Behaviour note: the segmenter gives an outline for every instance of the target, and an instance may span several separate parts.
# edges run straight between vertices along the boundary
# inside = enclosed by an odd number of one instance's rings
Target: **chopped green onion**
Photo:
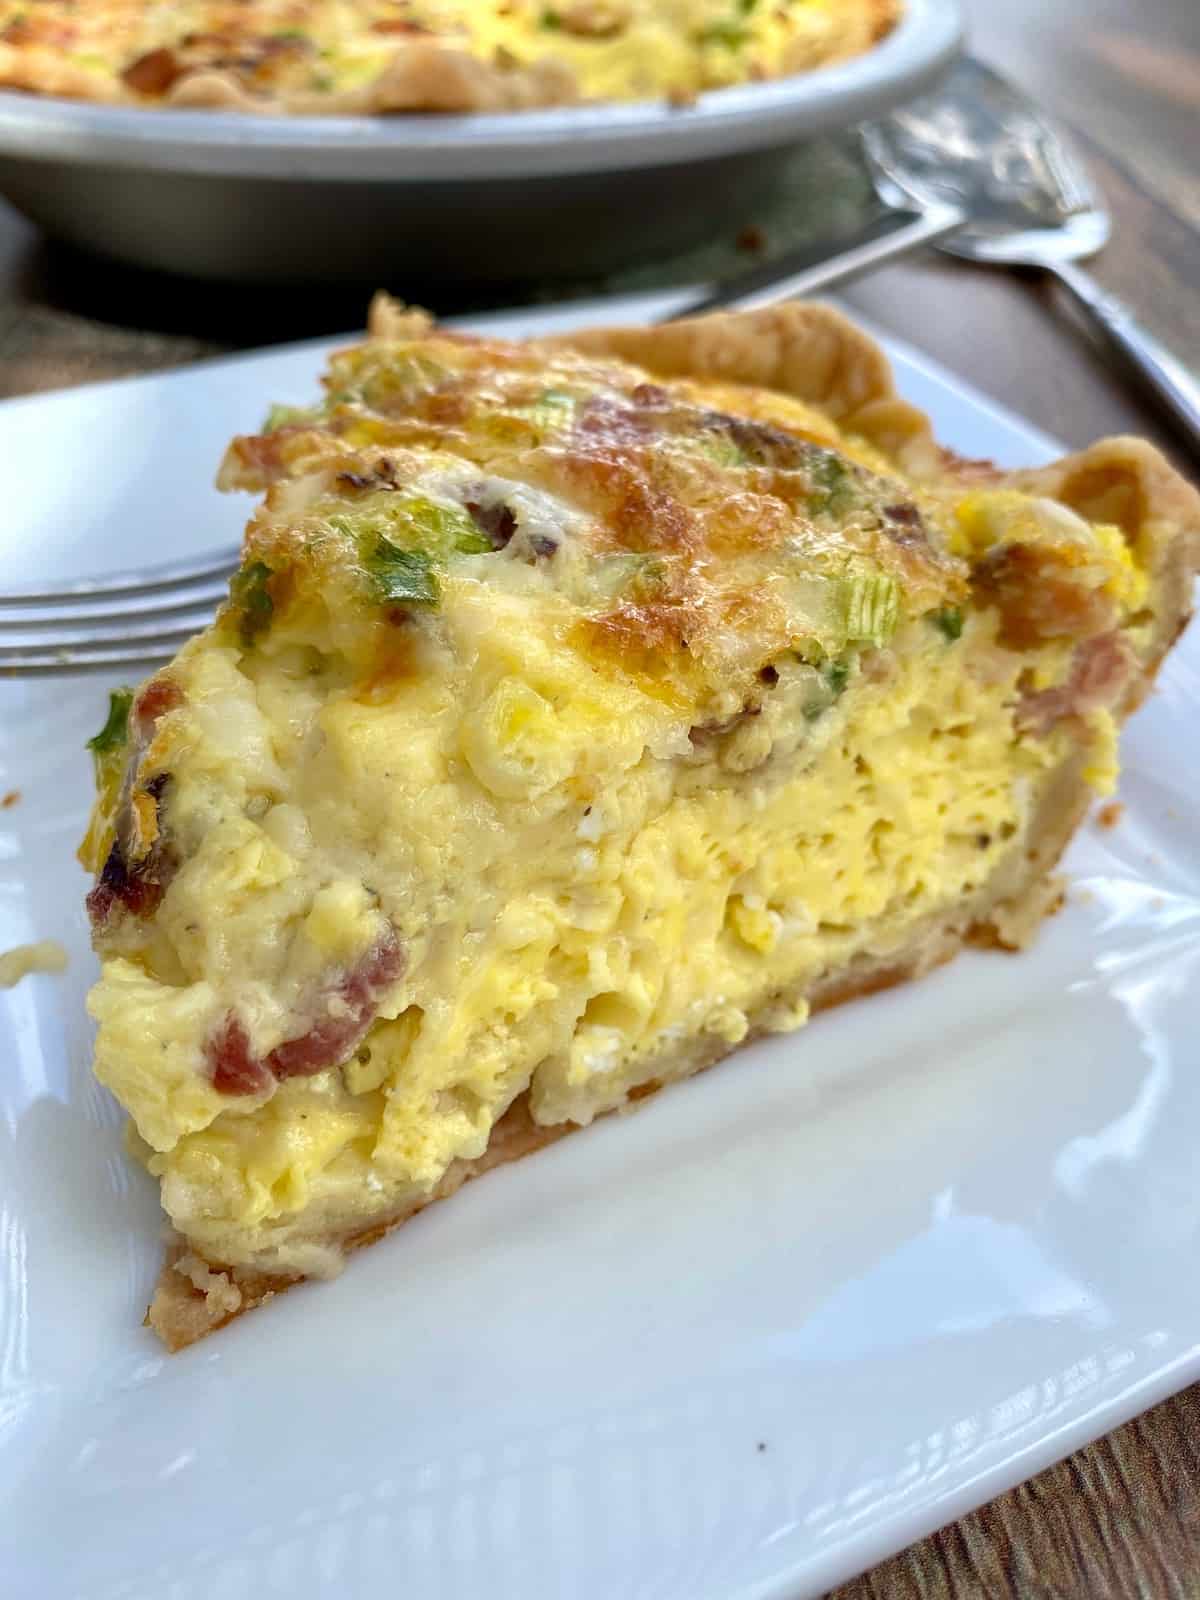
[[[239,635],[245,648],[252,647],[258,635],[270,626],[274,611],[274,603],[268,589],[269,581],[273,575],[272,569],[260,560],[240,568],[230,581],[230,601],[239,613]]]
[[[929,613],[927,619],[935,625],[948,641],[956,641],[962,636],[964,621],[961,609],[957,607],[946,607],[940,610]]]
[[[844,604],[844,624],[846,641],[882,646],[895,630],[899,615],[899,587],[894,579],[884,574],[856,575],[846,581]]]
[[[532,404],[519,408],[519,413],[542,431],[552,431],[569,423],[572,419],[575,407],[575,398],[562,390],[548,389],[539,394]]]
[[[821,670],[821,686],[807,702],[802,710],[806,720],[813,722],[817,720],[834,705],[846,688],[851,674],[852,662],[849,657],[829,661]]]
[[[436,502],[423,496],[387,491],[355,511],[329,516],[329,525],[334,531],[368,545],[376,538],[383,538],[398,548],[420,550],[439,560],[448,559],[451,555],[484,553],[493,549],[490,540],[464,507]]]
[[[306,423],[312,420],[310,412],[304,408],[276,404],[271,406],[260,430],[264,434],[269,434],[286,426]]]
[[[748,459],[746,452],[731,439],[722,435],[707,434],[695,438],[695,448],[705,457],[718,466],[724,468],[739,468],[747,465]]]
[[[815,452],[809,468],[809,474],[812,490],[809,500],[809,509],[815,515],[827,514],[834,516],[842,515],[850,509],[855,499],[853,479],[848,464],[833,451],[820,449]]]
[[[748,41],[749,33],[740,20],[734,19],[720,19],[707,25],[699,32],[698,39],[701,44],[719,44],[731,50],[737,50]]]
[[[103,758],[122,748],[126,742],[128,734],[128,720],[134,697],[134,689],[124,686],[110,692],[107,719],[99,732],[87,741],[87,747],[99,761]]]
[[[367,561],[367,566],[379,598],[390,603],[436,605],[440,597],[440,585],[429,556],[424,551],[400,549],[381,534]]]
[[[493,550],[492,541],[463,505],[440,503],[421,495],[386,491],[354,511],[328,516],[330,530],[356,542],[376,598],[389,603],[437,605],[442,590],[436,570],[456,555],[482,554]]]
[[[841,695],[847,684],[850,674],[850,662],[843,660],[831,662],[826,670],[825,675],[826,684],[835,698]]]
[[[463,506],[440,504],[421,496],[407,496],[400,499],[392,510],[391,527],[411,538],[413,544],[439,555],[484,553],[492,549],[491,542]]]

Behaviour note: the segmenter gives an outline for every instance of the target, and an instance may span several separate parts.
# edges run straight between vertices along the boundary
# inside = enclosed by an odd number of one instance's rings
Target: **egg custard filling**
[[[939,452],[923,418],[896,397],[881,353],[834,313],[806,307],[521,344],[442,331],[384,301],[368,342],[334,357],[319,405],[273,410],[261,435],[236,439],[221,472],[225,487],[266,490],[218,620],[136,691],[116,696],[94,748],[99,792],[82,859],[98,875],[88,903],[104,971],[92,995],[98,1075],[124,1105],[179,1241],[150,1317],[170,1345],[184,1344],[292,1280],[334,1272],[345,1253],[478,1172],[706,1066],[756,1034],[798,1030],[818,1007],[927,971],[969,940],[1019,946],[1055,897],[1049,871],[1092,796],[1114,785],[1117,728],[1187,613],[1199,502],[1149,446],[1118,440],[1039,472],[1007,475]]]
[[[0,87],[122,104],[297,114],[504,111],[583,101],[692,100],[701,91],[800,73],[863,54],[885,38],[900,20],[901,0],[85,0],[0,0]]]

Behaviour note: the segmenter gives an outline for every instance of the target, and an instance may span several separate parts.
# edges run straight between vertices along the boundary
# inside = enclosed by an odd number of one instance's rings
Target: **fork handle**
[[[1104,291],[1090,274],[1068,262],[1048,266],[1113,350],[1156,397],[1189,444],[1195,458],[1200,462],[1200,382],[1168,348],[1148,332],[1121,299]]]

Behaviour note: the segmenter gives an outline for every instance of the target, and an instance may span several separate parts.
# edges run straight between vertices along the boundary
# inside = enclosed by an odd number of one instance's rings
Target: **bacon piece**
[[[244,471],[244,475],[233,474],[222,479],[221,487],[250,488],[265,488],[287,472],[279,446],[289,435],[300,430],[294,425],[284,425],[268,434],[236,436],[230,447],[230,454]]]
[[[158,96],[166,93],[186,70],[170,48],[157,48],[140,56],[124,69],[120,76],[126,85],[137,93],[149,96]]]
[[[1017,709],[1017,718],[1021,726],[1041,736],[1065,717],[1111,706],[1117,701],[1136,665],[1136,658],[1127,640],[1118,632],[1112,631],[1083,642],[1076,650],[1068,679],[1064,685],[1024,696]]]
[[[161,901],[166,885],[164,879],[157,874],[154,851],[140,862],[130,866],[119,840],[115,840],[106,859],[97,882],[86,898],[86,906],[93,928],[99,932],[118,905],[136,917],[149,917]]]
[[[627,0],[573,0],[560,13],[560,25],[564,31],[577,37],[602,39],[613,38],[627,27],[631,18],[631,11]]]
[[[375,947],[353,968],[322,989],[316,997],[315,1009],[325,1013],[304,1033],[277,1046],[264,1058],[253,1056],[245,1026],[232,1011],[205,1044],[205,1055],[215,1088],[226,1094],[258,1094],[275,1082],[295,1076],[310,1076],[346,1059],[358,1045],[375,1018],[381,997],[404,971],[405,953],[398,935],[390,927]]]
[[[141,790],[154,805],[155,837],[150,849],[130,862],[127,837],[131,829],[133,792],[122,803],[115,837],[96,884],[86,897],[86,906],[93,929],[100,933],[118,905],[135,917],[148,917],[157,908],[176,867],[175,856],[161,829],[161,807],[170,776],[164,772],[155,775]]]
[[[923,528],[923,522],[919,508],[914,503],[902,502],[883,507],[884,514],[889,520],[910,528]]]
[[[132,781],[142,755],[151,742],[159,719],[183,703],[183,693],[176,681],[165,673],[152,677],[141,689],[131,710],[129,731],[131,744],[124,789],[117,813],[114,840],[96,884],[85,899],[92,928],[99,934],[119,906],[135,917],[147,917],[155,911],[178,864],[162,827],[162,804],[171,775],[160,771],[141,786]]]
[[[133,708],[136,734],[141,742],[147,742],[160,718],[168,712],[178,708],[183,702],[183,694],[177,682],[167,674],[152,677],[144,686],[138,695]]]
[[[919,507],[909,502],[900,502],[884,506],[885,531],[895,544],[902,546],[928,545],[928,534]]]
[[[483,534],[487,537],[495,550],[503,549],[509,544],[517,529],[517,519],[511,507],[503,502],[485,504],[473,499],[465,501],[466,509]]]
[[[1052,548],[1017,543],[1002,546],[988,554],[973,571],[972,583],[981,603],[996,607],[1000,614],[999,642],[1010,649],[1025,650],[1055,639],[1096,636],[1112,628],[1116,615],[1114,602],[1103,591],[1079,581],[1078,570]]]
[[[11,44],[15,46],[42,46],[66,51],[79,46],[79,25],[73,21],[64,21],[48,17],[36,17],[26,13],[15,17],[0,33],[0,42]]]
[[[754,465],[780,470],[795,470],[809,467],[818,451],[811,442],[768,423],[748,418],[732,416],[718,411],[706,411],[700,415],[705,428],[727,437]]]
[[[395,463],[387,457],[382,457],[369,472],[365,473],[347,469],[335,473],[335,484],[340,487],[357,491],[372,491],[382,489],[395,489],[399,487]]]
[[[1005,474],[989,459],[964,457],[942,446],[938,452],[944,472],[961,484],[992,484],[1001,482]]]
[[[237,1016],[230,1012],[205,1044],[205,1055],[214,1087],[220,1092],[231,1095],[261,1093],[273,1086],[275,1079],[266,1062],[253,1054],[245,1027]]]
[[[233,34],[216,31],[194,31],[185,35],[181,42],[183,48],[190,50],[221,51],[231,51],[235,46],[237,41]]]
[[[597,440],[610,447],[639,448],[658,431],[663,431],[663,418],[672,415],[670,396],[664,403],[642,400],[638,409],[605,395],[595,394],[588,397],[579,410],[574,430],[585,441]],[[638,387],[643,393],[652,386],[642,385]]]
[[[371,23],[371,32],[383,35],[416,35],[427,34],[432,31],[427,25],[405,18],[384,18]]]
[[[404,971],[404,952],[398,937],[391,928],[371,953],[320,996],[318,1004],[327,1007],[326,1013],[307,1033],[278,1045],[266,1059],[277,1078],[311,1075],[346,1058],[361,1040],[374,1018],[380,998]]]
[[[313,40],[294,32],[270,36],[258,43],[257,64],[266,65],[273,58],[289,55],[313,56],[317,54],[317,48]]]
[[[669,392],[653,384],[639,384],[631,394],[632,406],[601,395],[592,395],[580,411],[577,427],[581,436],[602,439],[606,445],[627,448],[641,448],[664,436],[713,435],[727,439],[754,465],[785,471],[809,466],[817,449],[811,442],[768,423],[715,410],[697,408],[675,401]]]

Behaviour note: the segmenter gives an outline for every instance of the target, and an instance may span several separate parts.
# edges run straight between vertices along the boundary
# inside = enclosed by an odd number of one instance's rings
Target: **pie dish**
[[[969,941],[1019,947],[1058,897],[1050,872],[1093,795],[1112,786],[1117,723],[1136,706],[1187,616],[1200,527],[1200,500],[1148,444],[1116,439],[1038,471],[1008,473],[940,451],[924,417],[897,397],[883,353],[835,313],[811,305],[518,344],[445,333],[382,299],[367,344],[334,357],[322,405],[273,412],[262,434],[234,441],[222,472],[225,487],[269,490],[248,531],[244,563],[218,622],[114,710],[94,745],[101,790],[83,853],[98,878],[88,902],[104,972],[93,994],[97,1073],[124,1105],[178,1235],[149,1318],[175,1349],[295,1281],[336,1271],[344,1256],[474,1175],[708,1066],[753,1034],[798,1028],[812,1011],[928,971]]]
[[[667,256],[738,229],[777,193],[796,143],[879,115],[929,88],[962,45],[958,0],[906,0],[898,23],[877,47],[821,71],[705,92],[687,108],[663,98],[438,115],[246,115],[238,110],[170,105],[147,116],[149,101],[69,99],[64,84],[0,88],[0,194],[53,235],[113,260],[209,278],[296,283],[377,282],[395,265],[409,284],[588,279]]]
[[[865,53],[891,31],[900,16],[899,0],[568,0],[556,5],[540,0],[257,0],[235,5],[216,0],[164,6],[160,0],[45,0],[0,0],[0,86],[106,103],[300,114],[507,111],[587,100],[691,99],[704,90],[803,72]]]

